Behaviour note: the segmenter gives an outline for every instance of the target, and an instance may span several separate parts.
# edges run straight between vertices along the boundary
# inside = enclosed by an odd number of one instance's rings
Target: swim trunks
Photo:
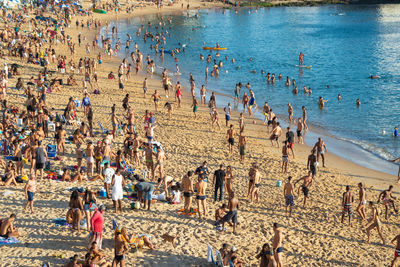
[[[293,195],[285,195],[286,206],[294,206],[294,199]]]
[[[283,155],[282,158],[283,162],[289,162],[289,159],[287,155]]]
[[[303,136],[302,135],[301,131],[297,130],[297,136],[299,137]]]
[[[272,134],[270,138],[270,140],[274,140],[278,141],[279,136],[278,136],[274,134]]]
[[[302,186],[302,191],[305,197],[308,197],[309,193],[309,188],[305,186]]]
[[[236,224],[238,221],[238,219],[237,210],[232,210],[234,211],[229,211],[223,218],[222,220],[225,222],[227,222],[231,220],[232,222],[232,223]]]
[[[226,114],[225,113],[225,117],[226,121],[230,121],[230,115]]]
[[[234,144],[234,138],[228,138],[228,143],[233,146]]]
[[[352,207],[352,203],[347,203],[349,204],[345,204],[343,210],[343,215],[344,215],[348,214],[346,215],[351,216],[353,213]]]
[[[206,196],[196,196],[196,199],[199,200],[205,200],[206,198]]]
[[[274,251],[276,251],[276,253],[282,253],[283,251],[283,247],[280,247],[276,249],[274,247]]]
[[[28,191],[27,193],[28,197],[28,201],[33,201],[34,197],[34,192],[32,192]]]
[[[242,156],[246,154],[245,147],[246,146],[241,146],[239,147],[240,153],[241,157]]]

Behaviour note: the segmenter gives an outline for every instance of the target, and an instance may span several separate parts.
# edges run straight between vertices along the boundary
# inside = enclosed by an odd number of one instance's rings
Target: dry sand
[[[115,215],[111,210],[106,211],[105,216],[103,248],[109,260],[113,258],[113,243],[112,218],[133,232],[151,234],[157,247],[155,251],[145,249],[141,252],[127,254],[127,266],[207,266],[206,255],[207,243],[218,249],[224,243],[236,246],[246,266],[255,266],[259,264],[255,257],[257,250],[266,242],[271,243],[273,222],[281,223],[284,236],[284,266],[387,266],[393,255],[393,249],[390,245],[382,246],[376,231],[372,232],[371,244],[367,244],[364,228],[356,215],[353,228],[340,224],[341,208],[341,196],[346,185],[351,185],[355,193],[357,181],[367,181],[367,199],[376,201],[379,191],[395,181],[395,177],[361,167],[328,153],[327,158],[327,168],[320,169],[314,185],[311,189],[309,205],[304,209],[300,204],[301,198],[296,200],[293,217],[286,218],[282,189],[275,186],[276,180],[284,180],[287,176],[280,173],[281,150],[271,146],[265,128],[259,120],[255,126],[250,118],[246,118],[246,135],[248,139],[248,153],[245,165],[238,162],[238,149],[232,156],[227,153],[226,128],[212,131],[207,107],[200,106],[198,119],[194,120],[189,101],[185,100],[182,107],[174,110],[173,117],[169,119],[165,109],[156,113],[157,123],[155,139],[161,142],[167,154],[166,173],[179,180],[189,170],[193,170],[206,159],[212,172],[222,163],[232,166],[234,174],[234,190],[238,194],[241,206],[239,213],[240,227],[236,236],[228,226],[228,233],[219,233],[212,224],[216,205],[212,203],[213,187],[208,186],[208,219],[203,221],[197,218],[180,216],[176,212],[183,205],[171,205],[160,202],[153,206],[153,211],[129,210],[126,198],[124,213]],[[57,227],[50,221],[54,218],[64,217],[67,211],[70,193],[67,187],[88,185],[97,190],[103,185],[99,182],[86,182],[80,183],[58,182],[46,179],[39,182],[39,192],[36,197],[36,214],[23,213],[24,198],[23,185],[9,188],[0,188],[0,210],[3,218],[13,212],[18,216],[16,223],[22,234],[21,243],[0,247],[1,261],[0,266],[40,266],[44,262],[48,262],[53,266],[61,266],[70,257],[77,253],[82,259],[86,252],[86,229],[79,234],[66,227]],[[95,111],[94,122],[101,121],[106,128],[110,128],[110,114],[112,104],[117,103],[117,114],[122,115],[121,101],[126,93],[131,94],[131,103],[139,117],[136,125],[141,137],[145,136],[140,121],[145,109],[154,110],[153,103],[148,99],[143,99],[141,85],[144,77],[134,75],[125,85],[125,91],[118,90],[118,81],[105,79],[110,70],[116,72],[119,60],[115,58],[110,59],[103,57],[104,62],[98,69],[99,82],[102,94],[90,96]],[[248,179],[247,175],[251,162],[257,162],[262,175],[259,203],[249,204],[246,199]],[[64,86],[62,92],[47,94],[48,105],[61,113],[70,95],[82,99],[82,88]],[[306,158],[311,147],[295,145],[296,159],[290,161],[289,174],[296,179],[306,174]],[[388,221],[383,219],[383,233],[388,242],[398,233],[397,215],[391,215]],[[60,162],[54,162],[55,169],[76,164],[73,145],[67,145],[67,156]],[[6,62],[23,64],[24,79],[36,74],[40,68],[32,65],[27,65],[14,58],[9,58]],[[177,235],[177,245],[175,249],[168,244],[164,244],[160,236],[165,233]],[[157,12],[155,6],[135,10],[134,15],[142,15]],[[11,103],[20,104],[22,99],[17,91],[9,89]],[[150,92],[161,87],[161,81],[151,80],[149,84]],[[56,52],[70,56],[65,44],[56,46]],[[85,29],[81,32],[90,42],[93,38],[94,32]],[[94,15],[104,21],[114,19],[113,14]],[[77,49],[76,61],[85,55],[84,46]],[[66,33],[75,37],[78,31],[72,26]],[[205,8],[206,4],[190,1],[191,6]],[[119,137],[114,147],[122,147],[123,137]],[[111,207],[111,200],[100,199],[101,203]],[[167,7],[163,11],[180,10],[180,3],[175,8]],[[9,80],[9,86],[15,86],[16,78]],[[237,113],[231,118],[237,128]],[[70,136],[75,128],[68,125],[68,132]],[[5,191],[12,191],[11,195],[3,196]],[[64,259],[58,258],[53,255],[63,255]],[[163,97],[160,107],[166,102]],[[78,116],[84,117],[81,109]],[[96,126],[97,136],[101,135]],[[138,170],[145,169],[141,165]],[[46,141],[53,142],[52,138]]]

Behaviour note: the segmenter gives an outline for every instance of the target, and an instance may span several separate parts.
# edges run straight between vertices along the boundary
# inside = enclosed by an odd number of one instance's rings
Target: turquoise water
[[[261,108],[265,100],[281,118],[286,118],[288,101],[294,106],[294,117],[301,117],[301,106],[306,106],[311,130],[345,141],[340,147],[361,149],[373,153],[370,159],[364,161],[380,159],[391,159],[400,155],[400,140],[392,137],[393,128],[399,124],[400,101],[400,5],[372,5],[366,6],[341,5],[337,6],[305,7],[284,7],[254,10],[242,9],[237,13],[233,10],[201,10],[196,18],[192,10],[189,15],[164,15],[164,19],[172,18],[172,24],[156,29],[159,19],[156,15],[117,22],[123,48],[128,32],[144,53],[144,57],[148,54],[155,58],[154,50],[150,50],[150,44],[154,44],[150,39],[145,43],[134,35],[141,24],[152,33],[168,30],[171,35],[165,46],[166,51],[186,43],[186,52],[177,55],[182,76],[174,78],[187,83],[190,71],[194,74],[197,91],[203,83],[210,90],[232,95],[235,84],[240,81],[243,85],[249,81],[256,96],[256,101]],[[207,56],[209,52],[201,49],[202,45],[215,46],[216,42],[229,49],[220,52],[220,59],[224,65],[219,78],[209,77],[208,82],[205,81],[204,70],[207,62],[199,59],[200,54]],[[176,64],[167,53],[163,64],[157,57],[156,63],[160,73],[163,66],[174,73]],[[277,79],[275,85],[267,84],[265,75],[261,75],[260,70],[283,75],[281,82]],[[299,90],[298,96],[291,93],[292,89],[285,86],[285,76],[296,80]],[[312,69],[297,68],[299,51],[305,54],[304,65],[312,65]],[[319,95],[329,100],[323,110],[319,109],[317,104]],[[303,94],[302,89],[304,85],[311,87],[313,92],[311,96]],[[381,75],[380,79],[369,79],[369,75]],[[358,109],[355,103],[358,97],[362,103]],[[339,92],[342,96],[342,102],[336,100]],[[147,26],[148,21],[154,22],[152,27]],[[231,58],[235,58],[235,64],[230,63]],[[257,70],[255,75],[249,70]]]

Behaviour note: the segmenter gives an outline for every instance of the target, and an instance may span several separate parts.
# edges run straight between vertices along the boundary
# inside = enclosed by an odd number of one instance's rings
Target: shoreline
[[[366,169],[366,173],[373,170],[374,176],[378,179],[375,184],[379,184],[379,177],[383,175],[384,178],[388,180],[395,178],[397,173],[398,165],[392,163],[382,158],[354,143],[350,141],[343,140],[343,138],[330,134],[323,129],[317,130],[311,128],[307,133],[304,140],[309,150],[311,150],[318,137],[322,137],[328,147],[328,151],[333,151],[333,153],[337,158]],[[224,100],[217,99],[217,107],[221,114],[223,114],[223,107],[228,103],[223,101],[230,99],[233,105],[233,96],[208,88],[208,93],[213,92],[218,96],[222,96]],[[282,123],[283,135],[286,131],[288,124],[286,117],[281,114],[276,114],[281,122]],[[181,83],[188,94],[190,93],[189,86],[184,76],[180,75],[179,78],[174,77],[175,80],[181,80]],[[163,14],[176,15],[184,14],[187,10],[168,11]],[[262,123],[263,119],[262,118],[263,116],[258,110],[254,116],[248,120],[253,118],[257,119]],[[160,73],[155,72],[156,77],[151,78],[161,82],[161,79],[158,77]],[[363,172],[357,171],[357,176],[361,176],[370,177],[367,175],[363,175]],[[191,97],[185,95],[185,97],[189,104],[191,101]],[[240,112],[236,110],[234,113],[235,120]],[[117,57],[122,60],[125,56],[120,53]],[[139,15],[139,17],[143,17],[143,20],[150,13],[145,15]],[[349,172],[351,168],[344,168],[343,171]],[[198,88],[196,88],[196,95],[199,96]],[[126,20],[132,19],[134,17],[123,18]],[[342,168],[345,167],[345,164],[341,164]],[[105,26],[103,26],[99,31],[103,30]],[[118,23],[118,19],[113,22]],[[159,64],[157,69],[161,69]],[[219,7],[215,7],[211,9],[218,8]],[[141,75],[144,77],[143,72]],[[189,73],[191,70],[187,70]]]

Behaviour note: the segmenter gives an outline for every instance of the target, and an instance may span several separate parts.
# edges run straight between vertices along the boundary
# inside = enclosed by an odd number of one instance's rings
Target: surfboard
[[[305,65],[296,65],[296,67],[303,68],[311,69],[312,67],[312,65],[307,65],[309,66]]]

